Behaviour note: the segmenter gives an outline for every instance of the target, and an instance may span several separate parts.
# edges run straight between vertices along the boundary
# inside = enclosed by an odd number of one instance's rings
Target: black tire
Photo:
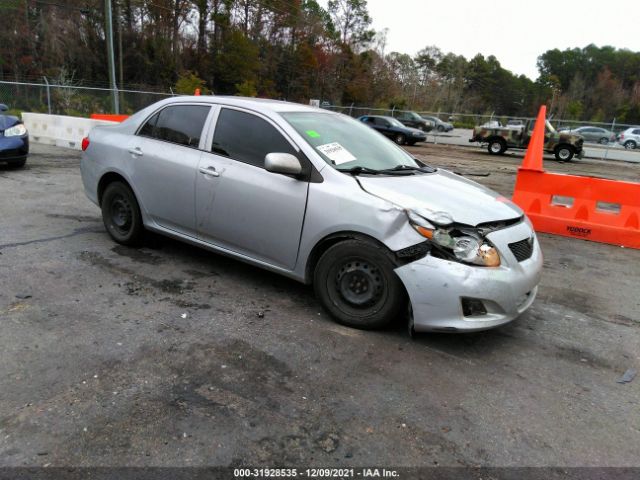
[[[571,161],[575,153],[574,148],[570,145],[562,144],[564,145],[558,145],[554,150],[554,155],[557,160],[566,162]]]
[[[628,140],[624,142],[624,145],[625,149],[635,149],[637,146],[636,142],[632,140]]]
[[[25,166],[27,159],[25,158],[23,159],[9,162],[8,164],[10,167],[11,168],[17,169],[22,168]]]
[[[507,149],[507,144],[503,139],[499,138],[494,138],[489,141],[488,146],[488,152],[493,155],[502,155]]]
[[[123,245],[134,246],[141,244],[144,236],[144,229],[139,206],[134,194],[127,184],[117,181],[109,184],[106,188],[102,197],[101,205],[103,221],[107,231],[114,241]]]
[[[437,127],[437,131],[441,133],[445,131],[445,129],[443,125],[438,125]]]
[[[362,329],[375,329],[388,325],[406,310],[406,295],[400,280],[394,272],[395,265],[393,254],[384,247],[373,242],[362,239],[350,239],[331,246],[320,258],[315,268],[313,282],[316,295],[323,307],[341,324]]]
[[[609,139],[605,137],[599,139],[598,143],[602,145],[607,145],[609,143]]]
[[[396,134],[394,138],[395,143],[399,145],[404,145],[406,141],[406,139],[405,135],[401,134]]]

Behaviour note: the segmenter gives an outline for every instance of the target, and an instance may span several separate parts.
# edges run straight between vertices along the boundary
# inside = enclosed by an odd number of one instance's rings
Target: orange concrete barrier
[[[513,197],[513,201],[520,206],[531,220],[536,231],[576,238],[640,249],[640,183],[546,172],[543,168],[543,152],[546,106],[541,106],[533,133],[522,165],[518,171]]]
[[[129,118],[129,115],[104,114],[100,114],[94,113],[90,115],[90,119],[103,120],[117,122],[122,122],[128,118]]]

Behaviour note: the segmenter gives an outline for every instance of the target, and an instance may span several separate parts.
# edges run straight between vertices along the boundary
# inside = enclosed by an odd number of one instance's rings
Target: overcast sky
[[[479,53],[485,56],[495,55],[503,67],[517,74],[524,74],[533,79],[537,78],[536,58],[548,49],[582,47],[592,43],[601,46],[606,45],[640,51],[640,0],[618,0],[614,2],[588,0],[534,0],[530,2],[519,1],[465,0],[368,0],[368,5],[375,30],[388,28],[386,53],[397,51],[413,55],[424,46],[436,45],[444,52],[451,52],[464,55],[468,59]]]

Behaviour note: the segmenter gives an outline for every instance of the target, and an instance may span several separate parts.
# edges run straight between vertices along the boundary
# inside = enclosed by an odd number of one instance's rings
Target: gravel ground
[[[33,154],[24,170],[0,169],[0,466],[120,466],[253,465],[536,466],[640,466],[640,377],[625,385],[615,382],[629,367],[640,371],[640,251],[540,234],[546,264],[538,299],[527,313],[503,328],[475,335],[423,334],[411,340],[402,326],[373,333],[338,326],[320,309],[310,287],[194,247],[155,236],[146,248],[132,249],[114,244],[104,231],[98,209],[85,198],[81,185],[78,152],[33,144]],[[511,195],[519,156],[494,157],[473,149],[428,144],[409,149],[432,164],[464,173],[504,194]],[[640,180],[637,165],[585,160],[568,164],[547,161],[550,170]]]

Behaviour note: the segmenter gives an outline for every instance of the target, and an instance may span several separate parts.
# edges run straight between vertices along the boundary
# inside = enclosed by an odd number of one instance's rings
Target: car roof
[[[395,120],[395,118],[390,116],[376,115],[364,115],[361,117],[372,118],[378,118],[387,119],[391,119]]]
[[[297,103],[268,99],[233,96],[203,95],[198,96],[179,96],[171,98],[167,103],[178,103],[186,101],[196,101],[200,103],[222,104],[230,106],[235,106],[258,110],[268,110],[274,112],[311,112],[336,113],[326,110]]]

